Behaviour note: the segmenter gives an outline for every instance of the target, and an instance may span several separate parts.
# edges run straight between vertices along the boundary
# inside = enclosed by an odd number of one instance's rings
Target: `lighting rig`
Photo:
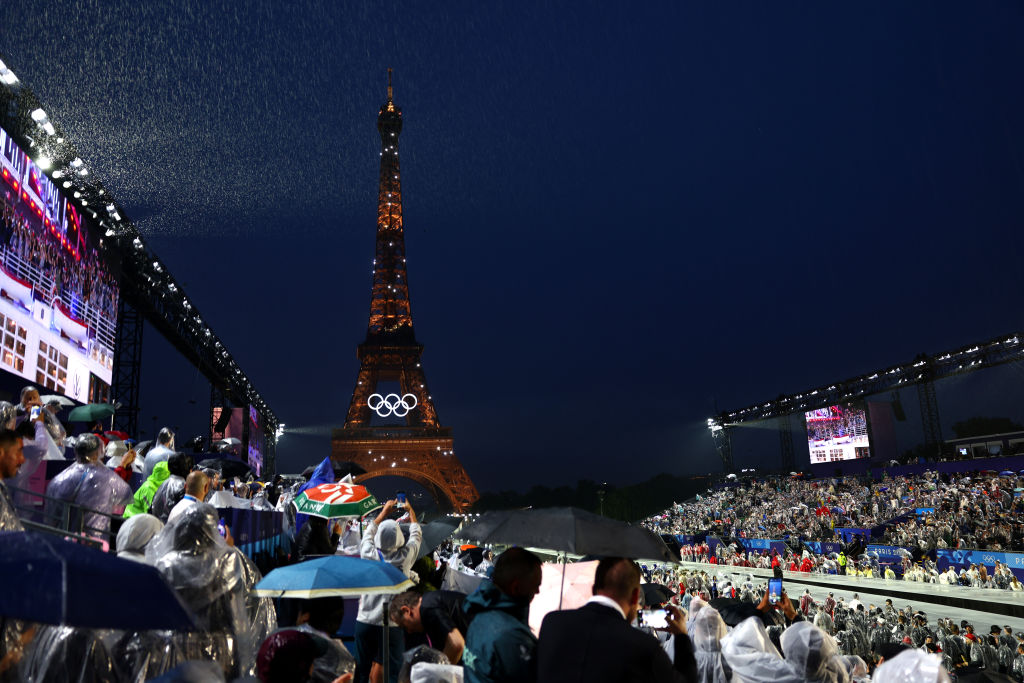
[[[74,146],[68,141],[61,128],[52,121],[35,96],[0,58],[0,123],[28,154],[39,169],[45,172],[82,213],[88,214],[101,231],[101,244],[119,255],[121,270],[118,339],[113,372],[113,400],[124,404],[115,416],[115,425],[132,434],[137,432],[137,402],[139,391],[142,321],[148,321],[225,396],[236,405],[252,404],[260,414],[266,438],[265,471],[274,472],[274,447],[280,432],[276,416],[169,271],[161,262],[117,201],[91,173]]]
[[[747,422],[753,422],[775,418],[787,418],[791,414],[805,412],[904,387],[917,386],[919,395],[926,444],[938,445],[941,440],[937,401],[935,397],[934,381],[941,379],[1003,364],[1024,360],[1024,333],[1011,333],[984,342],[972,344],[933,355],[920,354],[911,361],[845,380],[792,395],[780,395],[777,399],[722,413],[706,420],[726,469],[732,469],[731,447],[729,443],[729,428]]]

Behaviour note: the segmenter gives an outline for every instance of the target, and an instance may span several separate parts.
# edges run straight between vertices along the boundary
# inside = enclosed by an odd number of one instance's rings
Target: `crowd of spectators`
[[[71,314],[76,317],[84,316],[84,304],[95,310],[112,324],[116,321],[119,291],[116,279],[95,247],[83,240],[78,259],[55,235],[43,229],[38,218],[13,201],[9,193],[2,207],[2,220],[0,224],[0,243],[14,256],[37,269],[43,278],[33,284],[41,288],[45,280],[52,283],[50,289],[41,293],[50,298],[45,302],[51,305],[54,298],[63,297],[71,303]]]
[[[388,563],[415,583],[415,588],[394,597],[388,606],[380,595],[364,594],[359,601],[353,642],[338,639],[345,603],[337,597],[275,602],[254,593],[264,572],[236,544],[213,502],[244,500],[252,509],[287,509],[296,491],[279,478],[267,484],[225,481],[177,449],[173,432],[164,429],[148,454],[113,450],[94,433],[67,437],[34,388],[26,387],[17,406],[0,402],[0,531],[22,531],[23,512],[8,488],[62,442],[69,444],[75,461],[48,484],[44,522],[78,527],[80,540],[105,539],[120,558],[152,565],[196,619],[196,631],[106,630],[5,620],[0,627],[0,680],[59,681],[223,680],[381,682],[388,668],[391,680],[549,683],[635,681],[832,683],[947,680],[949,674],[1005,673],[1024,683],[1024,642],[1005,627],[978,635],[970,623],[932,622],[919,610],[831,597],[818,604],[808,594],[774,603],[752,577],[734,583],[723,575],[671,566],[645,567],[628,558],[603,558],[597,563],[591,597],[581,608],[549,612],[534,630],[527,616],[542,583],[542,559],[524,548],[510,548],[499,554],[444,544],[435,553],[420,553],[424,535],[411,505],[388,501],[364,527],[298,519],[292,561],[352,551],[363,559]],[[1000,493],[1016,479],[995,477],[976,481],[893,481],[887,490],[854,482],[763,482],[731,488],[680,506],[650,522],[653,527],[681,524],[688,506],[700,506],[705,519],[742,539],[754,514],[764,522],[794,529],[835,516],[862,523],[925,501],[934,503],[936,520],[974,506],[958,504],[979,486],[988,500],[978,513],[998,516],[1013,500]],[[688,556],[737,564],[794,562],[799,569],[832,559],[800,554],[746,556],[735,544],[722,543],[713,554],[706,544],[688,544]],[[777,516],[743,495],[760,496],[773,492],[790,497],[811,491],[820,494],[806,513]],[[964,571],[969,581],[1001,583],[1011,574],[999,565],[990,575],[981,567]],[[664,610],[665,624],[653,628],[640,608]],[[446,572],[473,579],[464,590],[453,589]],[[878,567],[852,553],[849,569]],[[856,504],[861,492],[874,496],[870,507]],[[150,472],[133,492],[128,483],[146,471]],[[642,583],[660,584],[668,593],[649,592]],[[732,504],[715,511],[710,501]],[[978,537],[973,526],[962,537]]]
[[[842,657],[850,680],[885,679],[879,665],[906,650],[916,651],[915,658],[930,655],[940,657],[944,670],[956,676],[969,677],[978,670],[1006,675],[1017,681],[1024,681],[1024,635],[1006,624],[976,627],[964,619],[957,623],[948,618],[930,619],[927,613],[908,604],[898,608],[890,598],[879,604],[864,603],[855,592],[849,597],[830,591],[825,598],[816,600],[807,588],[801,595],[783,598],[785,620],[767,610],[768,592],[765,585],[756,583],[753,576],[645,566],[643,571],[649,580],[672,586],[679,591],[672,601],[688,611],[690,622],[699,623],[704,610],[713,610],[704,616],[714,622],[714,629],[700,631],[704,637],[717,637],[718,647],[709,647],[723,653],[724,674],[721,681],[736,680],[736,669],[731,665],[729,652],[737,652],[736,643],[727,644],[739,631],[753,629],[788,657],[786,646],[795,621],[808,623],[823,633],[810,636],[829,644],[821,650]],[[726,624],[733,625],[752,612],[762,617],[763,627],[739,626],[728,633]],[[999,680],[995,675],[989,675],[988,680]],[[843,680],[839,672],[833,680]]]
[[[1024,489],[1024,476],[1012,473],[983,472],[966,475],[927,472],[918,476],[901,476],[870,482],[854,477],[808,481],[782,478],[750,481],[712,491],[689,502],[678,504],[643,521],[646,526],[659,533],[680,534],[710,533],[717,536],[743,538],[799,538],[806,541],[830,541],[842,539],[839,529],[884,527],[879,542],[929,551],[941,548],[970,548],[1013,551],[1024,550],[1024,499],[1019,495]]]
[[[934,551],[942,549],[971,549],[997,551],[1024,551],[1024,477],[1012,472],[981,471],[968,474],[943,474],[932,472],[873,481],[854,477],[808,481],[796,477],[735,482],[643,520],[647,527],[661,534],[694,535],[703,540],[681,544],[681,558],[690,561],[806,572],[841,573],[878,578],[1024,591],[1024,586],[1005,563],[996,562],[993,568],[968,562],[939,571]],[[782,550],[745,550],[744,539],[785,539]],[[831,552],[812,553],[803,541],[836,543]],[[881,557],[867,546],[871,543],[898,548],[896,556]],[[717,544],[707,543],[708,534],[723,540]]]

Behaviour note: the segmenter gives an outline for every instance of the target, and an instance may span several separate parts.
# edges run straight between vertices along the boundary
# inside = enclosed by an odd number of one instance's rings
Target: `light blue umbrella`
[[[412,581],[388,563],[354,557],[333,555],[314,559],[275,569],[254,587],[257,596],[276,598],[280,597],[309,599],[333,596],[357,596],[365,594],[397,594],[413,587]]]
[[[255,586],[254,592],[260,597],[315,598],[335,596],[354,596],[368,594],[397,594],[413,587],[413,583],[403,573],[386,562],[353,557],[333,555],[306,561],[273,570]],[[389,680],[389,628],[383,630],[383,680]],[[385,598],[383,609],[384,616],[388,614],[388,603]]]

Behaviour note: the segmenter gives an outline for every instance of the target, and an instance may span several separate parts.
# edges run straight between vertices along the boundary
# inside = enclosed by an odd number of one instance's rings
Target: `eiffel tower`
[[[431,491],[440,508],[446,499],[453,511],[463,511],[479,497],[476,488],[454,453],[452,431],[440,424],[421,364],[423,346],[415,339],[406,270],[398,144],[398,138],[402,128],[402,112],[394,103],[390,69],[388,69],[387,100],[378,113],[377,126],[382,142],[380,166],[376,244],[369,322],[365,341],[358,346],[360,368],[344,426],[332,432],[332,460],[354,462],[367,471],[357,481],[383,476],[400,476],[416,481]],[[398,383],[398,391],[377,390],[381,382]],[[375,415],[382,421],[388,418],[399,424],[370,425]]]

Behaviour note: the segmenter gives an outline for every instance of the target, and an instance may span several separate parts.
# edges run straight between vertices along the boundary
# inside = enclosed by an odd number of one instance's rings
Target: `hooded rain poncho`
[[[838,646],[833,638],[820,629],[805,621],[801,621],[793,624],[782,633],[780,639],[784,656],[795,672],[810,683],[849,683],[846,670],[839,658]]]
[[[795,673],[793,669],[780,655],[778,651],[770,641],[762,620],[758,617],[750,617],[739,623],[722,641],[722,652],[726,663],[732,671],[732,683],[804,683],[804,677]]]
[[[195,632],[148,632],[135,634],[121,644],[127,658],[132,657],[133,677],[144,680],[164,673],[174,666],[189,660],[213,660],[219,663],[228,677],[248,674],[256,661],[251,646],[250,620],[246,608],[246,570],[238,552],[228,546],[217,530],[218,519],[216,509],[203,502],[190,507],[160,532],[147,546],[146,556],[195,616],[199,630]]]
[[[721,651],[721,640],[727,635],[727,627],[717,610],[705,605],[697,614],[692,624],[688,624],[687,631],[693,644],[698,678],[696,683],[730,683],[730,674]]]
[[[130,518],[123,524],[116,537],[117,556],[123,558],[145,563],[146,559],[145,555],[146,547],[151,540],[163,529],[164,525],[160,520],[150,514],[139,514]]]
[[[911,649],[902,652],[894,658],[884,661],[876,670],[872,678],[873,683],[949,683],[950,679],[948,674],[942,666],[939,655],[926,654],[920,651]]]
[[[154,497],[161,484],[169,478],[170,473],[166,462],[160,462],[155,467],[152,474],[139,488],[135,493],[131,504],[126,508],[124,516],[128,518],[135,515],[148,513]]]
[[[393,520],[384,520],[379,527],[372,521],[364,531],[360,545],[360,556],[365,559],[387,562],[408,576],[417,556],[422,540],[420,525],[415,523],[409,525],[410,538],[406,542],[398,523]],[[366,624],[383,626],[383,604],[385,596],[381,594],[371,594],[360,597],[357,621]]]

